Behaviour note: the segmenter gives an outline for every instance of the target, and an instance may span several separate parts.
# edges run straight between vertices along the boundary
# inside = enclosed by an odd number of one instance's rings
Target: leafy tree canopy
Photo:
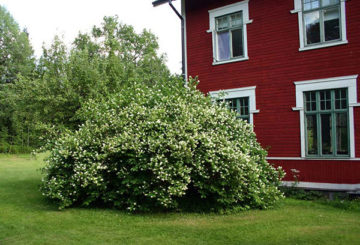
[[[0,80],[1,84],[14,82],[19,74],[27,76],[33,72],[34,66],[33,50],[29,42],[28,34],[25,30],[21,31],[18,25],[10,14],[4,7],[0,6]]]
[[[158,47],[157,38],[146,29],[137,34],[132,26],[119,23],[118,17],[114,17],[105,17],[101,26],[95,26],[91,33],[79,34],[73,43],[72,47],[68,50],[62,41],[57,36],[49,49],[44,48],[37,69],[37,78],[22,77],[11,89],[16,92],[15,98],[18,112],[24,120],[31,124],[34,130],[40,130],[52,128],[56,128],[56,131],[69,129],[75,130],[83,121],[76,116],[77,111],[90,99],[103,98],[115,93],[121,93],[122,89],[135,81],[151,86],[154,82],[166,81],[170,74],[165,64],[165,57],[158,54]]]
[[[16,83],[18,76],[25,76],[29,78],[33,75],[35,67],[35,61],[33,55],[33,51],[29,41],[28,35],[26,31],[21,31],[18,25],[8,11],[4,7],[0,6],[0,152],[18,152],[18,150],[12,149],[13,145],[24,145],[29,142],[29,131],[24,126],[23,122],[18,120],[15,101],[11,99],[16,95],[9,89],[9,85]]]

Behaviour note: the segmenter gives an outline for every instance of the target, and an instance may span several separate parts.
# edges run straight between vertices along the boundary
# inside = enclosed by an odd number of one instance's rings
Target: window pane
[[[248,122],[250,121],[249,108],[249,98],[247,97],[240,97],[242,98],[226,99],[225,101],[228,106],[229,109],[236,112],[237,116],[236,117],[246,121]]]
[[[320,1],[318,0],[304,0],[304,8],[305,12],[307,10],[315,9],[320,7]]]
[[[217,29],[218,31],[226,29],[230,28],[229,27],[229,25],[228,16],[223,16],[225,17],[220,17],[216,19]]]
[[[226,32],[222,32],[218,33],[218,59],[221,60],[226,60],[230,59],[230,34],[227,30]]]
[[[305,93],[306,107],[306,111],[316,111],[316,92],[307,92]]]
[[[237,29],[239,30],[233,30],[232,33],[232,41],[233,57],[237,57],[245,55],[243,53],[243,44],[242,29]]]
[[[336,116],[336,134],[337,154],[340,155],[347,155],[349,154],[348,145],[348,118],[347,113],[337,113]]]
[[[337,8],[334,9],[324,10],[324,17],[325,37],[325,41],[328,41],[340,39],[340,29],[339,25],[340,21],[339,9]]]
[[[341,103],[341,109],[346,109],[348,107],[347,96],[347,92],[344,88],[343,90],[342,88],[341,93],[342,98]]]
[[[316,155],[318,154],[317,133],[317,120],[316,115],[307,115],[307,150],[308,155]]]
[[[242,116],[246,116],[249,115],[249,100],[247,96],[246,98],[242,98],[238,99],[240,100],[240,113]]]
[[[320,109],[323,110],[331,110],[331,93],[328,89],[327,91],[320,91]]]
[[[241,12],[237,13],[236,13],[232,15],[231,15],[230,19],[231,17],[231,26],[234,27],[238,27],[242,25],[242,16]]]
[[[347,107],[347,93],[346,89],[337,89],[339,90],[335,90],[335,109],[346,109]]]
[[[304,18],[306,29],[306,36],[307,44],[319,43],[320,41],[320,30],[319,15],[319,11],[315,11],[310,13],[304,14]]]
[[[228,105],[229,109],[235,111],[237,111],[237,103],[236,99],[227,99],[225,100]]]
[[[250,118],[248,117],[244,117],[246,118],[241,118],[248,123],[250,123]]]
[[[339,0],[322,0],[322,6],[324,6],[335,5],[339,3]]]
[[[322,150],[322,154],[326,155],[333,154],[332,143],[331,145],[332,140],[332,136],[331,138],[332,133],[332,129],[331,124],[332,126],[331,114],[321,114],[321,128]]]

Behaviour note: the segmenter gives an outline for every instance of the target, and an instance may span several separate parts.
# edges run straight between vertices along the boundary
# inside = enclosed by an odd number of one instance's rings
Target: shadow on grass
[[[0,189],[2,190],[0,202],[0,206],[3,204],[7,204],[13,207],[18,209],[22,209],[32,211],[57,211],[58,209],[55,204],[43,197],[39,189],[40,185],[39,179],[35,178],[20,180],[11,180],[4,183],[0,184]]]

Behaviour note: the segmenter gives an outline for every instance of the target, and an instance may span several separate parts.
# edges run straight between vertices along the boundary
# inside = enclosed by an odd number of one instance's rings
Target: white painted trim
[[[340,41],[325,43],[320,44],[316,45],[307,46],[302,48],[299,48],[299,51],[305,51],[309,50],[325,48],[330,47],[342,45],[348,44],[348,41],[346,40],[344,41]]]
[[[215,9],[209,10],[209,29],[207,32],[212,34],[213,57],[213,65],[217,65],[248,60],[249,58],[248,53],[247,30],[247,25],[254,21],[249,19],[249,8],[248,6],[249,0],[245,0],[239,2],[221,7]],[[221,61],[217,61],[217,54],[216,29],[216,18],[225,15],[237,12],[241,11],[243,16],[243,35],[244,57],[236,59]]]
[[[299,34],[299,40],[300,46],[299,51],[304,51],[322,48],[330,47],[339,45],[343,45],[348,43],[347,39],[346,20],[346,14],[345,1],[347,0],[340,0],[340,4],[341,32],[341,40],[332,42],[330,43],[321,43],[317,45],[306,46],[305,44],[304,29],[305,27],[303,21],[303,15],[302,0],[294,0],[294,9],[290,11],[293,14],[297,13],[298,14]]]
[[[343,191],[360,192],[360,183],[358,184],[343,184],[325,183],[305,182],[300,182],[296,183],[293,181],[281,181],[284,186],[292,187],[293,186],[297,188],[311,189],[315,190],[319,190],[338,191]]]
[[[293,14],[300,12],[302,10],[293,9],[295,10],[291,10],[290,13]]]
[[[214,9],[207,11],[211,14],[213,14],[217,16],[215,17],[225,15],[234,12],[241,11],[242,6],[249,3],[249,0],[245,0],[236,3],[224,6]]]
[[[213,91],[209,92],[209,94],[212,98],[217,99],[228,99],[245,97],[249,97],[249,108],[250,118],[250,122],[252,125],[254,120],[253,118],[253,114],[257,113],[261,112],[260,111],[256,109],[256,86],[253,86],[249,87],[244,87],[240,88],[223,90]]]
[[[304,81],[294,82],[296,89],[296,108],[300,113],[300,124],[301,146],[301,157],[305,157],[305,137],[304,100],[303,93],[307,91],[313,91],[329,89],[344,88],[348,88],[348,99],[350,105],[358,105],[357,96],[357,81],[358,75],[353,75],[351,76],[335,77],[324,79],[320,79]],[[349,124],[350,146],[350,158],[355,158],[355,148],[354,119],[353,106],[349,106]]]
[[[317,79],[312,80],[300,81],[294,82],[295,85],[310,84],[319,83],[335,81],[335,82],[343,80],[357,79],[358,77],[358,75],[350,75],[350,76],[332,77],[333,78]]]
[[[181,9],[182,15],[184,19],[184,41],[185,57],[185,72],[186,84],[188,80],[188,70],[187,53],[187,24],[186,17],[185,0],[181,0]]]
[[[270,160],[293,160],[310,161],[360,161],[360,158],[315,158],[291,157],[268,157],[265,159]]]
[[[231,60],[219,61],[214,61],[212,65],[218,65],[230,63],[242,61],[249,60],[249,57],[241,57],[243,58],[229,59]]]

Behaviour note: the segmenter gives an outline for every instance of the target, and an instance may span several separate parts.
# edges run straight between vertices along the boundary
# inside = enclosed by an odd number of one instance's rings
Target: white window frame
[[[210,28],[207,32],[212,34],[213,58],[213,65],[217,65],[235,62],[249,60],[248,54],[247,41],[247,24],[252,23],[252,20],[249,20],[249,8],[248,6],[249,0],[245,0],[240,2],[210,10],[209,11],[209,18],[210,22],[209,24]],[[219,61],[217,59],[218,53],[217,55],[217,50],[216,25],[216,18],[222,16],[231,14],[237,12],[242,12],[243,20],[243,24],[242,28],[243,32],[243,42],[244,56],[242,57]]]
[[[256,109],[256,86],[250,86],[252,87],[247,87],[232,89],[213,91],[209,92],[210,97],[214,99],[214,101],[218,99],[233,99],[237,98],[248,97],[249,99],[249,108],[250,124],[253,124],[254,120],[254,115],[252,114],[259,113],[259,110]]]
[[[314,91],[331,89],[346,88],[348,89],[349,111],[349,126],[350,158],[355,158],[355,135],[354,131],[355,127],[354,122],[354,107],[360,106],[360,103],[357,102],[357,81],[358,75],[353,75],[351,76],[336,77],[330,78],[313,80],[303,81],[294,82],[296,89],[296,107],[293,108],[294,111],[299,111],[300,115],[300,126],[301,148],[301,157],[304,158],[306,157],[305,121],[304,104],[304,92],[310,91]]]
[[[313,44],[309,46],[305,46],[305,38],[304,34],[305,32],[305,28],[303,19],[303,15],[302,0],[294,0],[294,10],[291,10],[291,13],[298,13],[298,15],[300,46],[299,51],[303,51],[316,49],[329,47],[334,46],[347,44],[348,42],[347,38],[346,25],[346,16],[345,1],[347,0],[340,0],[340,11],[341,17],[340,15],[341,29],[341,40],[337,41],[321,43],[317,44]]]

